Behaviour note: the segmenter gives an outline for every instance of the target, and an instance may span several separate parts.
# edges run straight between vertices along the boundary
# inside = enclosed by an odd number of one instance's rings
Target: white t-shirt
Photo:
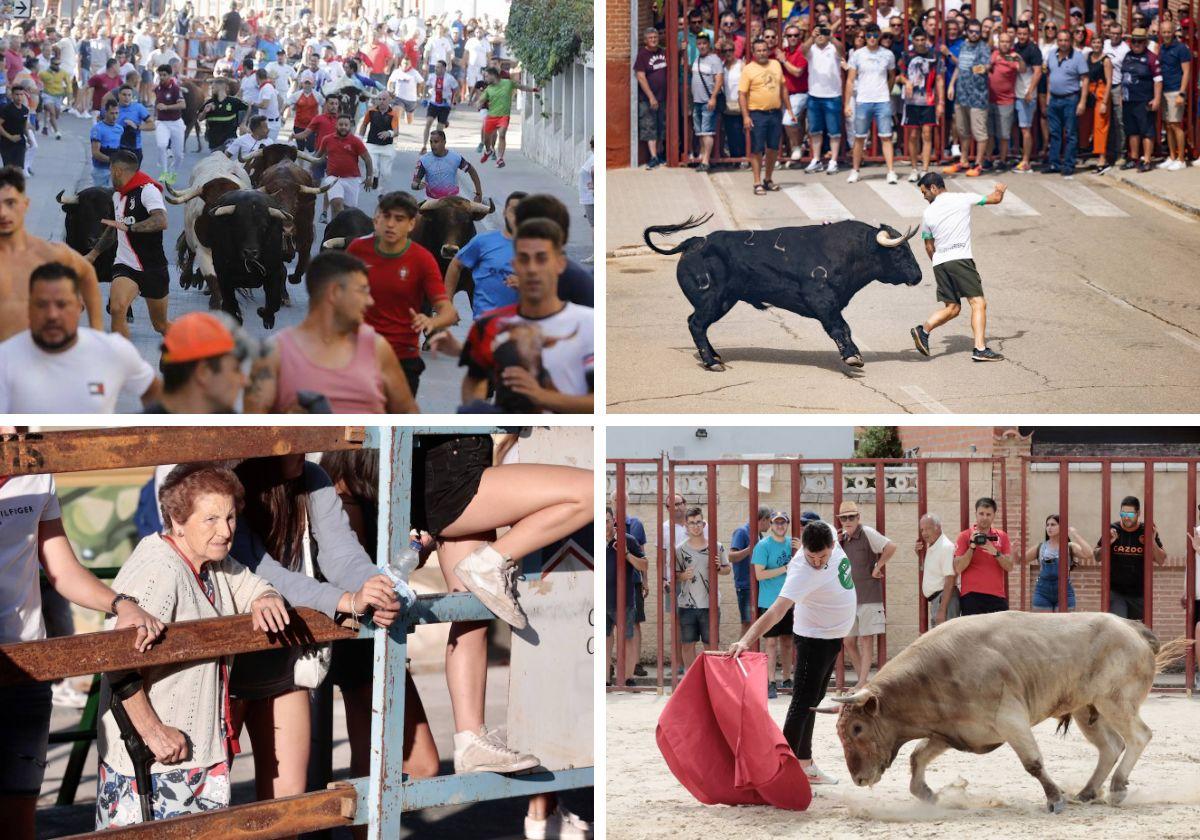
[[[852,52],[848,64],[857,71],[855,90],[855,98],[857,103],[883,103],[890,102],[890,92],[888,84],[888,73],[895,68],[895,57],[891,50],[878,47],[874,50],[863,47]]]
[[[482,39],[473,36],[464,44],[464,51],[467,57],[467,67],[482,68],[487,65],[488,58],[490,51],[490,47],[486,38]]]
[[[0,488],[0,644],[40,640],[47,638],[42,614],[39,577],[38,534],[39,523],[62,518],[53,477],[44,475],[11,476]]]
[[[139,398],[155,381],[155,370],[142,358],[132,343],[119,334],[96,331],[80,326],[76,343],[66,351],[47,353],[33,343],[28,329],[0,343],[0,413],[41,413],[84,414],[113,413],[120,395],[123,391]]]
[[[660,547],[669,558],[671,552],[670,527],[669,515],[664,511],[664,521],[662,526]],[[686,526],[681,519],[675,526],[675,540],[674,545],[677,547],[683,544],[688,538]],[[673,566],[672,562],[665,562],[663,572],[665,581],[670,581],[673,576]],[[704,529],[703,536],[707,541],[708,535],[707,524]]]
[[[178,54],[169,47],[160,48],[149,54],[147,61],[147,68],[155,72],[159,66],[165,64],[169,65],[171,61],[180,58]]]
[[[454,51],[454,46],[452,41],[447,37],[436,37],[429,42],[429,65],[435,65],[439,61],[444,61],[449,65],[452,59]]]
[[[935,266],[951,260],[973,259],[971,244],[970,212],[972,208],[985,203],[985,198],[974,193],[952,193],[947,191],[939,194],[924,212],[921,226],[922,238],[935,240],[935,251],[931,262]]]
[[[560,311],[541,319],[528,319],[516,312],[510,315],[503,316],[506,323],[518,322],[537,325],[547,343],[542,349],[542,365],[556,390],[567,395],[582,396],[593,392],[590,382],[594,364],[594,313],[592,309],[567,302]]]
[[[258,105],[261,114],[271,120],[277,120],[279,117],[279,98],[276,88],[269,82],[265,82],[258,90],[253,101]]]
[[[140,55],[143,62],[154,52],[156,44],[154,37],[147,33],[138,33],[133,40],[138,46]]]
[[[1121,69],[1124,57],[1130,52],[1130,47],[1127,41],[1122,40],[1118,44],[1114,45],[1109,39],[1105,39],[1103,43],[1103,54],[1108,57],[1112,65],[1112,84],[1114,89],[1119,88],[1122,81]]]
[[[239,98],[248,104],[256,104],[259,98],[258,93],[258,83],[256,75],[252,74],[243,78],[239,85]]]
[[[741,60],[736,60],[730,65],[724,66],[723,86],[726,102],[727,113],[740,113],[738,105],[738,90],[743,64]]]
[[[818,98],[838,98],[843,94],[840,58],[836,47],[831,41],[823,49],[814,44],[809,48],[807,56],[809,63],[809,95]]]
[[[226,146],[226,154],[234,160],[238,160],[238,152],[240,151],[243,158],[247,157],[252,153],[260,148],[271,143],[270,138],[256,139],[249,133],[239,135]]]
[[[803,547],[795,554],[790,562],[780,596],[794,602],[793,625],[794,634],[810,638],[837,639],[845,637],[853,625],[856,616],[857,602],[849,559],[835,539],[833,549],[827,564],[822,568],[815,568],[805,559]]]
[[[411,68],[407,71],[397,67],[390,75],[387,84],[387,88],[396,98],[410,102],[415,102],[418,97],[418,85],[423,81],[423,77],[415,68]]]
[[[276,61],[272,61],[265,65],[268,75],[283,87],[289,87],[296,76],[298,71],[290,65]]]
[[[677,544],[674,563],[677,572],[691,571],[695,573],[691,579],[680,583],[676,604],[679,608],[689,608],[706,609],[710,606],[710,592],[712,584],[709,579],[710,566],[709,551],[706,537],[704,546],[696,549],[685,543]],[[725,546],[718,542],[717,547],[717,569],[729,567]]]
[[[594,190],[594,153],[591,153],[581,167],[578,177],[579,199],[581,205],[591,205],[595,203]]]
[[[956,574],[953,568],[953,560],[955,544],[943,532],[935,542],[927,547],[924,562],[924,569],[922,581],[923,593],[928,600],[944,590],[945,577]]]
[[[131,246],[127,231],[116,230],[117,247],[114,263],[138,269],[143,268],[143,263]],[[146,183],[139,190],[141,203],[148,212],[156,210],[166,210],[165,202],[162,194],[153,184]],[[125,215],[129,197],[123,195],[118,191],[114,191],[112,197],[114,208],[114,217],[131,225],[135,217]]]

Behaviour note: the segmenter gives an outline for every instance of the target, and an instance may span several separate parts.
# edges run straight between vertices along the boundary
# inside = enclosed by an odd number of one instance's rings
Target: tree
[[[874,426],[865,428],[861,437],[857,442],[855,456],[859,458],[897,458],[902,457],[903,451],[897,428],[890,426]]]
[[[530,73],[542,85],[562,71],[581,54],[591,50],[593,43],[593,27],[594,5],[586,0],[514,0],[510,8],[505,42],[524,70]]]

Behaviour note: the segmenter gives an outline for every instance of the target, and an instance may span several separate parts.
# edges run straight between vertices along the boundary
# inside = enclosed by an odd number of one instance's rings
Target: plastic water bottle
[[[391,580],[396,591],[400,598],[410,605],[415,601],[415,593],[408,584],[409,579],[412,573],[418,566],[422,547],[418,531],[410,530],[410,541],[408,546],[397,554],[383,570]]]

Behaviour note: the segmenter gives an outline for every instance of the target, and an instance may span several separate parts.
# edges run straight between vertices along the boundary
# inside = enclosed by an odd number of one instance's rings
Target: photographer
[[[960,606],[962,616],[1005,611],[1009,608],[1005,588],[1006,575],[1014,568],[1009,538],[1005,532],[992,527],[997,508],[994,498],[982,497],[975,504],[976,522],[972,527],[961,532],[957,538],[953,563],[954,572],[961,575]]]

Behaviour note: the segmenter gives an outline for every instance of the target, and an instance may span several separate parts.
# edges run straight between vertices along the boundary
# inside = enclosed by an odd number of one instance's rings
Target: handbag
[[[331,644],[308,645],[304,647],[300,656],[294,664],[293,682],[297,687],[312,689],[318,688],[329,672],[331,660]],[[312,555],[311,536],[308,526],[306,524],[303,542],[303,573],[315,579],[315,573]]]

